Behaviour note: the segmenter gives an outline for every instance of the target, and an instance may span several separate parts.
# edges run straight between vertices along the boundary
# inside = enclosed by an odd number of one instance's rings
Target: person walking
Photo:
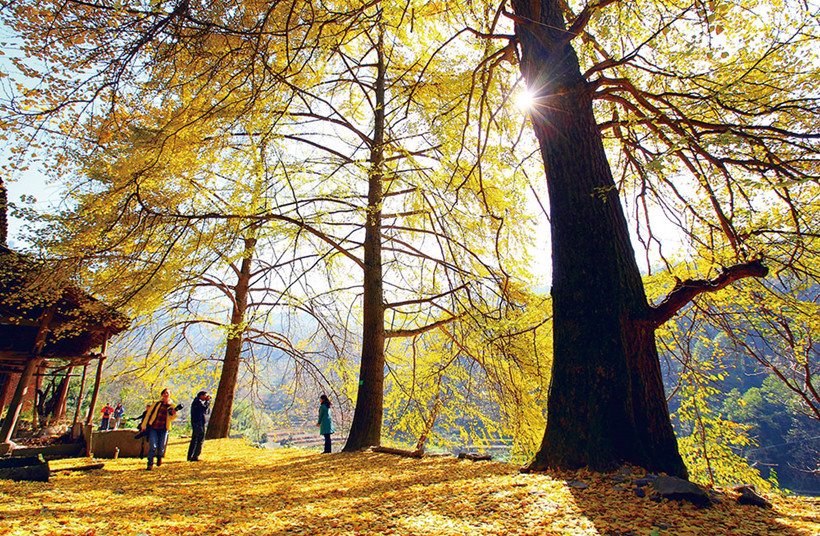
[[[106,403],[102,410],[102,416],[99,429],[101,431],[105,431],[109,429],[109,424],[112,413],[114,408],[107,403]]]
[[[147,430],[149,448],[147,460],[147,470],[153,470],[154,459],[156,456],[156,466],[161,466],[166,447],[168,434],[172,421],[176,419],[178,410],[182,408],[182,405],[174,406],[171,400],[169,389],[164,389],[161,393],[161,397],[159,401],[155,402],[147,412],[140,426],[140,432]]]
[[[145,418],[145,417],[150,411],[153,405],[152,403],[148,403],[146,406],[145,411],[138,416],[130,419],[139,423],[143,423],[142,422]],[[140,425],[137,426],[140,427]]]
[[[335,432],[330,412],[331,403],[326,395],[322,394],[320,397],[320,403],[317,427],[319,427],[320,435],[324,435],[324,449],[323,453],[331,453],[331,434]]]
[[[146,405],[145,411],[138,416],[130,419],[137,422],[137,426],[140,431],[134,438],[140,440],[140,445],[139,458],[145,457],[145,448],[146,442],[147,430],[141,428],[141,424],[145,418],[148,413],[150,412],[153,405],[151,402]]]
[[[206,391],[200,391],[193,400],[191,407],[191,418],[192,434],[187,456],[188,462],[198,462],[204,439],[205,434],[206,414],[208,414],[211,397]]]
[[[112,416],[114,421],[113,429],[117,431],[124,415],[124,408],[121,402],[116,404],[118,405],[114,408]]]

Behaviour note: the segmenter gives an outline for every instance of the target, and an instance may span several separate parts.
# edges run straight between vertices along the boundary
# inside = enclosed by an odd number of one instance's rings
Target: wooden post
[[[86,421],[86,425],[91,425],[92,423],[98,396],[101,379],[103,363],[104,363],[107,346],[108,334],[107,331],[104,335],[104,339],[102,345],[102,351],[100,356],[96,373],[95,382],[87,418]]]
[[[5,407],[7,398],[9,393],[11,389],[11,373],[5,372],[7,373],[0,373],[0,415],[2,415],[2,412]]]
[[[6,417],[0,430],[0,443],[9,443],[12,436],[16,428],[25,395],[27,394],[31,381],[36,370],[42,362],[42,358],[38,357],[33,357],[26,362],[25,367],[20,377],[14,394],[11,400]]]
[[[87,372],[88,364],[86,363],[83,368],[83,372],[78,396],[76,405],[74,418],[73,421],[75,424],[79,422],[79,417],[81,408],[85,385]]]
[[[59,392],[56,396],[56,402],[53,411],[53,422],[58,422],[64,419],[66,411],[67,396],[72,374],[75,365],[70,365],[68,368],[65,376],[61,383]]]
[[[43,311],[39,321],[39,328],[33,345],[31,358],[27,360],[11,401],[6,417],[0,430],[0,444],[9,444],[17,426],[25,395],[27,394],[33,375],[43,361],[41,355],[50,323],[56,306],[52,304]]]
[[[44,394],[42,394],[42,384],[44,371],[36,370],[34,378],[34,392],[32,408],[32,430],[38,429],[39,423],[39,406],[45,402],[44,398]]]

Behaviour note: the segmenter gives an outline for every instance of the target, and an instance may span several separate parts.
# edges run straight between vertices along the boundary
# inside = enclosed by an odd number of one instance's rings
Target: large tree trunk
[[[381,246],[381,206],[383,199],[383,150],[385,123],[384,109],[385,101],[385,68],[382,47],[381,34],[377,47],[376,108],[374,122],[374,133],[370,158],[368,208],[365,226],[364,261],[362,349],[357,399],[353,418],[347,441],[343,451],[349,452],[380,444],[383,408],[384,373],[385,359],[384,355],[385,341]]]
[[[221,374],[205,437],[209,439],[228,438],[230,431],[230,424],[240,363],[243,340],[245,316],[247,308],[252,261],[257,238],[244,238],[244,253],[236,285],[234,291],[234,302],[232,311],[231,328],[227,343],[222,366]]]
[[[664,395],[650,311],[630,240],[626,222],[592,110],[592,91],[583,78],[557,0],[513,0],[517,35],[522,52],[521,69],[538,104],[530,115],[544,161],[549,193],[553,257],[554,361],[548,404],[547,426],[541,447],[529,469],[590,467],[601,471],[627,461],[650,469],[684,477],[687,473],[679,454]]]

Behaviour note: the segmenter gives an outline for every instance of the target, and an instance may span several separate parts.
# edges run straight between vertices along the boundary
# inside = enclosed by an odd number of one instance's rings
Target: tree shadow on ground
[[[796,536],[800,533],[777,521],[784,512],[740,511],[736,505],[722,514],[724,520],[751,516],[763,525],[740,524],[736,531],[700,530],[701,524],[718,522],[714,518],[679,505],[653,503],[623,492],[613,493],[611,483],[590,479],[589,489],[575,492],[564,480],[549,474],[524,475],[511,465],[496,463],[461,461],[451,457],[414,459],[368,452],[321,455],[316,451],[255,449],[237,440],[206,441],[201,463],[186,462],[187,442],[172,442],[162,467],[146,472],[144,459],[107,460],[105,469],[88,473],[57,472],[49,483],[12,483],[0,481],[0,518],[10,534],[48,534],[211,535],[376,534],[421,535],[513,534],[524,535],[608,535],[669,534],[767,534],[747,527],[777,527],[779,535]],[[699,529],[689,532],[674,532],[684,526],[668,522],[688,513],[696,520],[684,527]],[[667,530],[653,523],[667,523]]]
[[[820,511],[812,511],[807,502],[786,501],[776,496],[770,497],[774,508],[769,508],[740,504],[736,500],[738,494],[728,490],[712,493],[713,501],[710,507],[700,508],[689,501],[661,499],[641,477],[646,476],[636,469],[634,474],[624,479],[624,472],[604,474],[581,471],[562,474],[558,477],[565,480],[579,509],[596,527],[602,536],[671,535],[693,535],[748,536],[752,535],[807,536],[820,529]]]

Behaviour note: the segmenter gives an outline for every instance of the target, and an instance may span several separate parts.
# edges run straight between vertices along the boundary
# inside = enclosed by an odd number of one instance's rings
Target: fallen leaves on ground
[[[206,441],[201,463],[185,462],[187,444],[181,439],[171,443],[163,465],[147,473],[143,459],[106,460],[102,471],[58,471],[80,464],[78,459],[53,461],[50,483],[0,481],[0,535],[96,536],[237,535],[457,535],[690,536],[711,535],[804,536],[820,534],[820,504],[812,499],[771,496],[772,510],[737,504],[730,492],[711,508],[697,509],[689,503],[637,497],[630,488],[618,485],[611,475],[586,472],[519,474],[516,467],[501,463],[468,461],[447,457],[413,459],[369,452],[322,455],[315,451],[294,449],[260,450],[237,440]],[[584,490],[568,485],[579,481],[589,485]]]

